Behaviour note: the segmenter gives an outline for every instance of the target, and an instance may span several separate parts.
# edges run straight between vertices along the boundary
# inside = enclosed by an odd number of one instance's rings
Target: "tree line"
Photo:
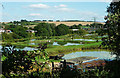
[[[14,22],[13,23],[15,24],[9,25],[5,25],[5,28],[3,29],[7,30],[11,30],[13,32],[8,34],[6,33],[2,33],[2,40],[7,40],[18,39],[27,38],[31,37],[31,34],[33,34],[37,37],[40,36],[44,36],[48,37],[53,36],[59,36],[69,34],[75,34],[82,35],[86,33],[86,31],[80,28],[83,26],[80,24],[78,25],[68,26],[64,24],[61,24],[57,26],[55,24],[51,23],[41,23],[37,24],[34,28],[29,27],[31,28],[26,27],[22,25],[19,25]],[[38,32],[32,33],[25,32],[28,30],[33,30]],[[78,31],[74,31],[71,29],[78,29]],[[25,24],[25,21],[21,22],[23,23],[24,22]]]

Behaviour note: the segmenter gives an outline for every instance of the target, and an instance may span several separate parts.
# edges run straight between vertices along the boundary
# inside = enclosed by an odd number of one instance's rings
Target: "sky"
[[[1,0],[1,2],[111,2],[112,0]],[[115,1],[120,1],[118,0],[113,0]]]
[[[12,1],[9,0],[9,2],[6,0],[4,0],[4,3],[2,0],[0,7],[1,5],[0,12],[1,10],[0,14],[1,22],[19,21],[22,19],[25,19],[30,21],[37,20],[80,20],[89,21],[93,21],[94,17],[96,18],[96,21],[103,22],[104,22],[104,16],[108,13],[106,12],[107,8],[107,5],[108,7],[110,3],[109,1],[111,0],[97,0],[99,1],[101,2],[93,2],[95,1],[91,2],[82,2],[83,0],[77,2],[77,0],[73,2],[72,1],[68,2],[69,1],[65,2],[63,1],[59,2],[55,2],[47,1],[48,2],[40,1],[36,2],[28,0],[30,1],[28,2],[23,2],[25,1],[21,2],[14,2],[14,0]],[[2,6],[3,4],[3,8]]]

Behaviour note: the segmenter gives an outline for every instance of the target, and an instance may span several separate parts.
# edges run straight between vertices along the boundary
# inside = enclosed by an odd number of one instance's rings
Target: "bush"
[[[15,50],[15,47],[10,45],[6,45],[8,46],[2,48],[3,53],[2,54],[2,66],[3,70],[2,68],[2,75],[3,73],[4,77],[8,78],[15,77],[25,77],[29,76],[30,73],[39,72],[37,71],[41,72],[47,63],[47,61],[43,62],[45,63],[39,61],[39,60],[36,59],[40,59],[40,58],[45,60],[49,60],[47,58],[47,54],[44,49],[46,48],[46,45],[44,46],[41,45],[39,48],[39,51],[26,51],[22,50],[24,51],[18,50],[20,51]]]

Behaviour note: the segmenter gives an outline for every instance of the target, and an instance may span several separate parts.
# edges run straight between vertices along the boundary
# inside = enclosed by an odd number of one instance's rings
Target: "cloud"
[[[28,6],[32,8],[37,8],[46,9],[50,7],[50,6],[43,4],[33,4]]]
[[[56,10],[61,11],[68,12],[73,11],[73,9],[67,8],[59,8]]]
[[[58,6],[62,7],[66,7],[68,5],[61,4]]]
[[[29,14],[29,16],[41,16],[41,14],[37,13],[33,13]]]
[[[65,11],[63,12],[69,12],[74,10],[72,9],[67,7],[67,5],[63,4],[58,5],[56,7],[56,5],[53,7],[55,11],[63,11],[61,12]]]
[[[54,19],[54,16],[51,16],[52,15],[40,14],[40,13],[31,13],[31,14],[28,14],[27,18],[30,18],[34,20],[34,19]],[[34,19],[33,18],[34,18]]]
[[[57,6],[53,6],[56,8],[68,7],[66,6],[68,5],[61,4]]]
[[[29,14],[29,16],[40,19],[59,19],[57,18],[64,19],[62,18],[67,19],[73,19],[88,20],[93,20],[93,17],[96,17],[98,21],[99,20],[102,20],[101,17],[102,19],[101,15],[98,14],[94,12],[88,11],[82,11],[84,10],[81,11],[74,8],[69,8],[67,5],[61,4],[53,6],[49,6],[49,9],[45,10],[47,9],[42,9],[44,10],[40,11],[39,10],[37,11],[41,13],[33,13]],[[42,12],[42,16],[41,14]],[[47,14],[48,13],[50,14]],[[63,16],[65,17],[62,17]]]

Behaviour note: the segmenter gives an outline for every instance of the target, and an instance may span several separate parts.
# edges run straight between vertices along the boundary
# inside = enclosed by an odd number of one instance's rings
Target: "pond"
[[[76,45],[84,45],[81,43],[76,43],[64,42],[53,42],[52,45],[57,46],[61,45],[65,46]],[[38,45],[38,43],[29,43],[29,45]]]
[[[14,49],[19,50],[23,50],[30,51],[33,50],[31,51],[35,50],[39,50],[37,48],[27,47],[16,46],[16,48]],[[1,48],[2,50],[2,45],[0,45],[0,52],[2,51]]]
[[[40,43],[29,43],[29,45],[38,45]]]
[[[74,43],[70,43],[68,42],[66,43],[62,46],[66,46],[75,45],[82,45],[84,44]],[[61,45],[57,42],[53,42],[53,45],[58,45],[56,46]]]
[[[98,38],[108,37],[108,35],[104,35],[102,36],[98,36]]]
[[[37,39],[31,39],[31,41],[35,41]]]
[[[39,49],[28,47],[23,47],[25,48],[21,49],[20,50],[24,50],[29,51],[37,50]],[[15,49],[18,50],[20,49],[18,48]]]
[[[77,41],[75,40],[86,41],[95,41],[97,40],[89,39],[73,39],[73,40]]]
[[[95,34],[87,34],[84,36],[90,36]]]
[[[111,52],[107,51],[88,51],[82,52],[84,51],[80,51],[78,52],[74,52],[67,54],[62,58],[66,59],[70,59],[80,57],[98,57],[98,59],[108,59],[112,60],[115,59],[115,55],[111,55]]]
[[[2,46],[0,44],[0,51],[1,53]]]

